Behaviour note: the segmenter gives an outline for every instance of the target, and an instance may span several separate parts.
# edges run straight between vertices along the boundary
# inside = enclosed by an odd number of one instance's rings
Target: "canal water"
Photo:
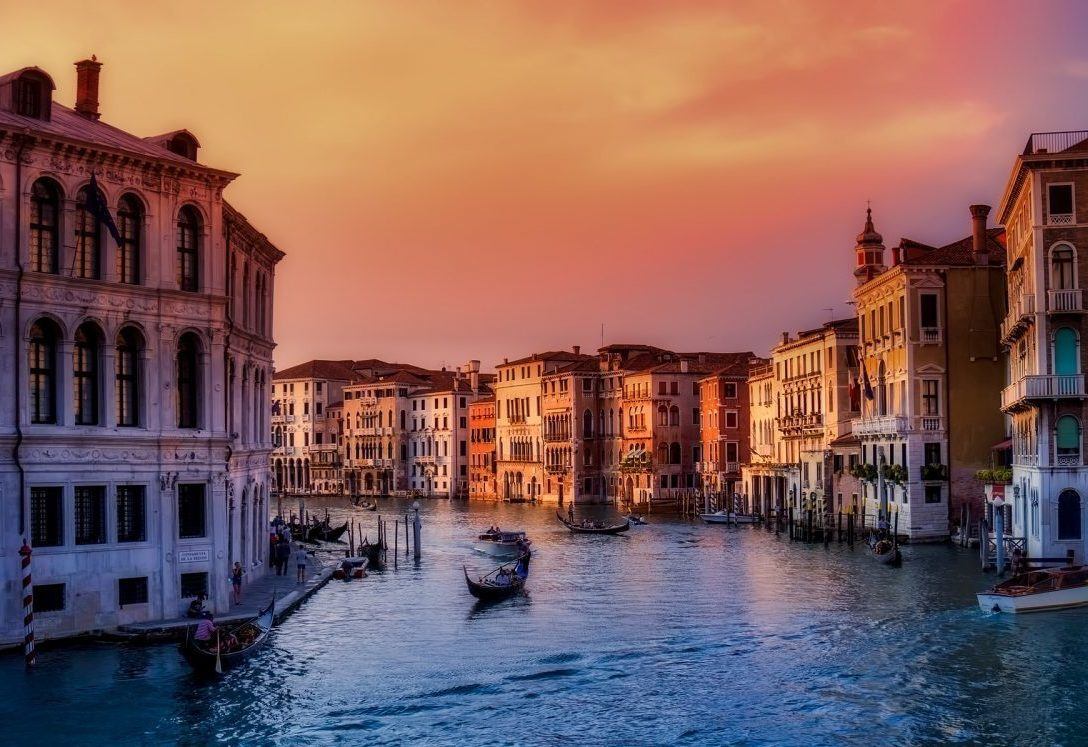
[[[398,744],[864,744],[938,742],[1009,744],[1083,744],[1088,730],[1088,611],[1017,617],[982,614],[972,595],[990,580],[979,572],[976,553],[945,547],[905,547],[903,568],[889,569],[844,546],[803,545],[752,527],[729,528],[661,518],[617,538],[570,535],[546,507],[427,502],[423,504],[424,554],[419,564],[407,559],[358,583],[331,582],[280,624],[261,654],[215,683],[194,677],[174,646],[87,645],[43,652],[36,672],[25,674],[18,656],[0,656],[6,744]],[[490,568],[489,560],[471,551],[475,533],[493,523],[529,531],[536,551],[527,596],[488,606],[475,604],[465,588],[461,567]],[[353,513],[345,501],[329,501],[333,519]],[[355,511],[373,538],[376,514]],[[404,517],[407,505],[383,506],[383,515]]]

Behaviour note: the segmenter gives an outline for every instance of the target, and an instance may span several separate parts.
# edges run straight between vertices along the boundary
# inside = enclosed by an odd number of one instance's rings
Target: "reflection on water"
[[[651,524],[619,537],[573,536],[558,524],[551,509],[526,506],[424,503],[424,554],[419,563],[404,557],[362,582],[331,583],[280,625],[261,654],[216,682],[196,678],[173,646],[139,647],[100,644],[43,653],[38,670],[25,676],[18,656],[0,657],[0,675],[10,688],[0,704],[9,743],[51,744],[62,736],[77,744],[238,742],[292,744],[422,741],[437,743],[850,743],[942,741],[1037,744],[1079,743],[1086,729],[1086,612],[1079,611],[1020,617],[981,614],[972,594],[987,583],[973,554],[946,547],[907,547],[902,569],[889,569],[843,547],[793,544],[758,529],[699,525],[650,517]],[[537,549],[526,596],[484,606],[468,595],[461,568],[488,570],[496,563],[470,549],[477,531],[497,521],[505,528],[526,528]],[[336,500],[329,502],[334,521],[352,514],[373,537],[377,516]],[[386,518],[404,518],[404,503],[381,509]]]

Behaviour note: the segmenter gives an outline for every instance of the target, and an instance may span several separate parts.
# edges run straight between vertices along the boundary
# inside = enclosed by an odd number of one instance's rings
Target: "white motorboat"
[[[701,514],[700,516],[704,522],[718,524],[749,524],[756,523],[760,520],[758,516],[745,514],[729,513],[723,510],[709,514]]]
[[[977,595],[979,605],[982,611],[1020,613],[1066,609],[1088,605],[1088,566],[1069,566],[1061,568],[1042,569],[1019,574]]]
[[[497,557],[516,557],[523,553],[531,543],[524,531],[490,531],[478,535],[479,542],[472,548],[478,552]]]

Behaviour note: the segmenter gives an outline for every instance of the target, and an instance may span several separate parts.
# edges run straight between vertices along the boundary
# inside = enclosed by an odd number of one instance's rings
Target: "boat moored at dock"
[[[977,595],[978,605],[983,611],[1017,613],[1048,611],[1088,606],[1088,566],[1070,566],[1069,567],[1034,570],[1019,574]]]

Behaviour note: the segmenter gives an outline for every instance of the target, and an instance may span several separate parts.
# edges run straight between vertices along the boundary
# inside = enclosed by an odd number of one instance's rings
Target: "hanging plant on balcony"
[[[987,484],[1012,484],[1012,469],[1009,467],[1000,467],[992,469],[978,471],[975,476],[978,481]]]
[[[872,464],[864,463],[859,463],[852,466],[849,471],[852,476],[859,480],[869,482],[876,482],[878,474],[876,466]]]
[[[940,464],[928,464],[921,468],[922,477],[923,481],[942,481],[947,479],[947,469],[946,465]]]
[[[881,474],[885,480],[900,486],[907,481],[908,477],[906,468],[900,464],[884,464],[881,469]]]

